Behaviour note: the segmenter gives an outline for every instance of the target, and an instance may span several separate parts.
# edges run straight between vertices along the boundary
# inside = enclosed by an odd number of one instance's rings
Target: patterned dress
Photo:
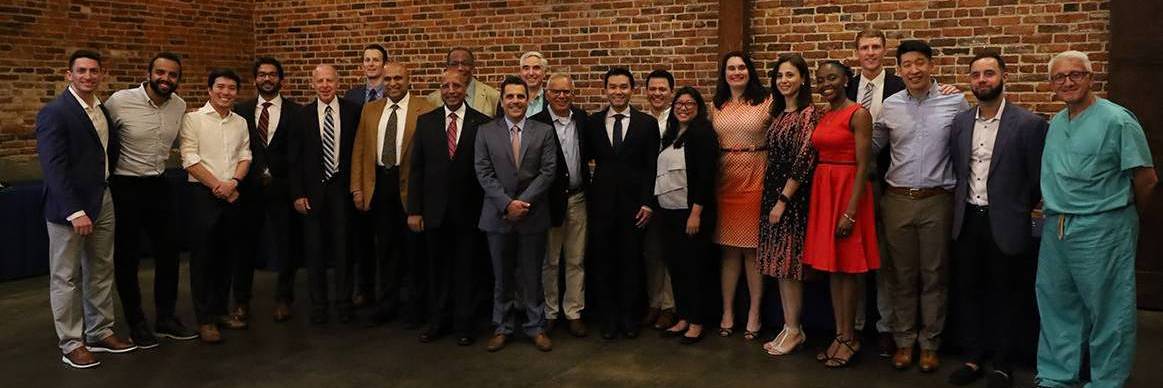
[[[770,121],[769,110],[772,101],[770,97],[755,106],[743,101],[730,101],[723,105],[723,109],[713,108],[713,124],[722,148],[718,189],[718,226],[714,238],[716,244],[744,248],[756,248],[758,244],[758,224],[754,220],[759,216],[767,154],[765,147],[765,131]]]
[[[819,117],[815,108],[810,106],[798,112],[783,113],[775,119],[767,132],[768,154],[760,219],[760,229],[757,262],[762,274],[782,279],[803,280],[802,257],[807,225],[810,176],[814,165],[815,151],[811,144],[811,136]],[[800,185],[787,204],[778,224],[768,223],[768,215],[776,203],[789,179],[795,179]]]

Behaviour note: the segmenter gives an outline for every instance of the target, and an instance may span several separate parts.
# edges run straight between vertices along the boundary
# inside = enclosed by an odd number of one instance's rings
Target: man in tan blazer
[[[454,47],[448,54],[446,60],[446,69],[462,71],[470,79],[464,102],[477,111],[493,118],[500,100],[500,94],[498,90],[474,78],[475,57],[469,49],[462,47]],[[439,89],[427,95],[428,101],[434,106],[443,106]]]
[[[394,62],[385,65],[384,77],[386,98],[367,103],[363,109],[353,150],[351,189],[356,208],[362,212],[371,212],[374,228],[376,273],[379,284],[378,307],[368,319],[369,325],[380,325],[394,318],[400,307],[400,289],[403,277],[402,259],[423,257],[422,252],[415,252],[422,245],[417,235],[407,230],[405,213],[403,207],[407,198],[410,153],[417,117],[437,107],[422,98],[413,98],[409,91],[409,71],[402,63]],[[407,316],[415,325],[422,312],[418,298],[424,282],[413,281],[409,299],[410,307]],[[422,280],[424,276],[412,276],[412,280]],[[418,267],[408,264],[409,269]]]

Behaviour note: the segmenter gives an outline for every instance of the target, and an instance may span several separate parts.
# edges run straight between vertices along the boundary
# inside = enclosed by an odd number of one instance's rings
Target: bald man
[[[354,206],[350,189],[351,155],[360,113],[358,105],[336,97],[338,75],[332,65],[319,65],[312,72],[312,86],[318,96],[302,109],[303,130],[291,145],[291,196],[295,210],[303,215],[304,251],[308,269],[309,292],[311,303],[310,322],[317,325],[325,324],[329,318],[328,290],[326,269],[329,261],[334,263],[336,288],[335,305],[340,323],[348,323],[353,318],[351,300],[353,284],[351,274],[352,264],[347,253],[347,233],[349,218]]]

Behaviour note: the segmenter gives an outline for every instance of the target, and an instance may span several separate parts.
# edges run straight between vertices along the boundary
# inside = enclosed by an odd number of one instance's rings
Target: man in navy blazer
[[[522,329],[542,352],[551,350],[551,342],[545,331],[545,318],[543,314],[544,297],[542,293],[541,272],[550,220],[548,194],[553,183],[556,170],[556,134],[550,126],[541,122],[526,119],[529,89],[522,78],[510,76],[501,83],[502,116],[479,127],[475,147],[475,170],[485,196],[478,226],[487,233],[494,277],[493,314],[494,334],[487,345],[487,351],[497,351],[504,347],[514,330],[518,305],[522,305],[527,317]]]
[[[90,352],[125,353],[137,347],[114,336],[113,269],[114,218],[113,205],[107,182],[118,154],[117,132],[110,127],[111,119],[95,94],[103,76],[100,54],[94,51],[79,50],[70,56],[66,77],[70,82],[67,90],[43,107],[36,119],[37,148],[44,177],[44,208],[49,239],[50,273],[50,300],[63,363],[76,368],[87,368],[100,365]]]
[[[1010,386],[1012,379],[1011,358],[1018,319],[1032,305],[1031,294],[1018,292],[1033,287],[1033,259],[1027,255],[1033,245],[1031,230],[1031,212],[1040,200],[1039,182],[1041,157],[1048,126],[1046,121],[1021,107],[1007,102],[1004,97],[1005,61],[996,53],[977,54],[970,65],[970,79],[973,92],[979,101],[978,107],[960,113],[954,118],[949,146],[952,164],[957,181],[954,192],[952,236],[954,240],[953,281],[962,330],[963,342],[967,355],[965,363],[950,376],[949,381],[956,385],[969,384],[983,375],[982,360],[992,352],[993,370],[989,375],[990,386]]]

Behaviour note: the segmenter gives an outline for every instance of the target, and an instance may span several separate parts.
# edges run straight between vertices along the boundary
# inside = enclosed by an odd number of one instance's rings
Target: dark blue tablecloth
[[[48,238],[42,203],[42,184],[38,182],[16,184],[0,190],[0,281],[47,274],[48,270]]]

